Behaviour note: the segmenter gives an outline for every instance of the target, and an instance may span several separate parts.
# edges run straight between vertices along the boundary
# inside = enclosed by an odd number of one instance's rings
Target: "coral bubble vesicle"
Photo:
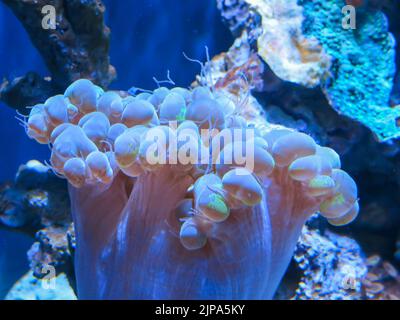
[[[260,117],[250,116],[260,111],[254,99],[239,100],[231,91],[200,86],[192,89],[162,87],[150,92],[128,95],[115,91],[106,92],[83,78],[70,85],[65,92],[33,107],[27,123],[27,134],[38,142],[51,145],[50,163],[54,171],[68,180],[78,244],[76,255],[77,284],[79,298],[143,298],[236,299],[272,297],[288,265],[302,227],[309,216],[318,211],[333,225],[343,225],[354,220],[358,213],[357,188],[352,178],[340,168],[340,157],[331,149],[319,146],[309,135],[268,123]]]

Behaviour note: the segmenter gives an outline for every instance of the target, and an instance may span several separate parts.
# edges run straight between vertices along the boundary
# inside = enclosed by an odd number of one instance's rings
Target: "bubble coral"
[[[319,146],[309,135],[266,123],[260,115],[252,120],[248,99],[240,100],[228,92],[202,86],[191,90],[180,88],[159,88],[153,92],[124,97],[115,92],[105,92],[83,78],[72,84],[63,95],[51,98],[42,105],[34,106],[27,122],[27,134],[41,143],[48,143],[52,146],[51,166],[59,174],[68,179],[77,243],[75,259],[78,295],[81,299],[265,299],[272,297],[288,265],[305,220],[317,210],[334,225],[341,225],[353,220],[358,215],[357,188],[351,177],[340,169],[340,157],[331,149]],[[240,154],[251,149],[252,161],[226,161],[230,156]],[[222,134],[240,132],[233,141],[223,140]],[[155,149],[153,137],[165,137],[157,140]]]

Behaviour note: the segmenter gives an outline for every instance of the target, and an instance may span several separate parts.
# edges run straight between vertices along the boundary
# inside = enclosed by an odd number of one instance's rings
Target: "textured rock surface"
[[[291,0],[283,2],[278,0],[247,0],[245,1],[261,15],[262,23],[261,27],[262,33],[258,39],[258,53],[271,68],[276,75],[284,80],[300,84],[309,87],[314,87],[320,84],[321,79],[325,77],[331,63],[330,58],[325,52],[318,40],[312,37],[306,37],[303,33],[302,26],[304,19],[303,12],[303,8],[297,4],[297,0]]]
[[[12,289],[10,290],[5,299],[8,300],[76,300],[76,296],[73,291],[69,284],[67,277],[63,274],[58,275],[54,280],[45,280],[47,284],[43,284],[43,280],[39,280],[33,276],[32,272],[29,272],[16,282]],[[51,282],[49,281],[54,281],[54,287],[51,287]]]
[[[319,1],[301,0],[303,1],[249,0],[226,1],[218,0],[219,7],[222,11],[222,15],[233,32],[238,37],[243,30],[248,31],[250,44],[257,43],[256,50],[276,75],[283,80],[299,84],[305,87],[320,87],[337,113],[359,122],[371,130],[379,141],[385,141],[398,137],[400,133],[399,125],[400,109],[390,107],[390,99],[395,71],[395,40],[388,30],[387,20],[383,13],[373,8],[357,10],[358,25],[355,30],[347,30],[342,27],[342,7],[346,4],[341,0]]]
[[[323,236],[317,231],[305,227],[298,243],[294,258],[302,274],[298,287],[293,298],[298,299],[326,300],[357,300],[362,298],[362,285],[361,281],[365,276],[367,272],[367,268],[360,247],[355,240],[344,236],[340,236],[328,231]]]
[[[333,61],[329,70],[330,76],[322,82],[322,87],[331,105],[337,112],[362,123],[372,131],[380,141],[389,140],[400,136],[399,120],[400,116],[400,108],[390,108],[389,103],[395,71],[395,42],[393,36],[388,31],[388,24],[387,19],[382,12],[370,9],[357,10],[357,22],[356,29],[343,29],[342,24],[343,15],[342,13],[343,1],[339,0],[320,1],[308,0],[302,0],[298,2],[304,9],[304,16],[303,31],[309,37],[315,37]]]
[[[97,0],[84,1],[80,0],[66,1],[55,0],[51,1],[31,1],[3,0],[11,9],[23,25],[30,37],[32,42],[41,54],[50,72],[50,78],[43,79],[35,73],[29,73],[22,77],[9,81],[5,81],[0,87],[0,99],[12,107],[23,110],[23,106],[32,105],[48,97],[53,92],[64,89],[71,82],[79,78],[87,78],[106,88],[116,75],[114,68],[110,65],[108,53],[109,49],[109,38],[110,32],[104,23],[104,6],[102,2]],[[57,15],[56,29],[43,29],[41,22],[44,16],[41,11],[45,5],[53,5]]]
[[[400,279],[398,269],[378,255],[367,257],[357,242],[350,237],[337,234],[328,230],[322,231],[319,219],[314,216],[303,229],[302,234],[297,245],[294,257],[277,293],[274,299],[317,300],[400,300]]]
[[[42,229],[36,233],[36,241],[28,252],[28,259],[30,262],[30,266],[34,276],[40,279],[47,275],[41,271],[47,266],[53,266],[58,273],[65,272],[70,278],[74,272],[73,270],[72,255],[68,232],[72,230],[72,225],[70,228],[64,227],[56,227],[52,226],[52,227]]]

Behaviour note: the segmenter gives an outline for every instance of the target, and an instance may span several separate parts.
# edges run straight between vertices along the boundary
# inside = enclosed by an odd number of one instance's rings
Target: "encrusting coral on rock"
[[[262,32],[257,41],[258,47],[258,53],[271,68],[275,74],[284,80],[300,84],[309,87],[314,87],[320,84],[321,80],[327,76],[327,71],[330,66],[331,60],[322,47],[316,38],[307,37],[303,34],[302,27],[304,19],[302,7],[298,5],[296,0],[283,1],[269,0],[246,0],[246,2],[260,14],[262,22],[261,25]]]
[[[400,108],[389,106],[395,71],[395,41],[388,29],[387,19],[383,13],[375,9],[357,10],[357,29],[344,28],[342,21],[344,17],[342,10],[346,3],[342,0],[317,1],[313,0],[290,1],[270,0],[218,0],[218,5],[224,18],[236,37],[240,37],[242,32],[248,33],[248,42],[273,72],[280,79],[301,85],[308,88],[320,87],[330,104],[337,113],[361,123],[372,131],[378,141],[390,141],[400,136],[399,122],[400,116]]]
[[[400,137],[399,121],[400,117],[400,109],[391,107],[389,103],[396,68],[395,63],[395,41],[393,35],[389,32],[387,17],[379,10],[357,10],[357,20],[356,29],[346,29],[342,27],[343,14],[342,13],[343,1],[338,0],[320,1],[300,0],[299,4],[304,8],[305,21],[303,26],[304,32],[308,37],[315,37],[331,58],[333,62],[329,70],[330,74],[322,83],[322,88],[332,107],[339,113],[360,122],[374,133],[377,140],[386,141]]]
[[[378,255],[367,256],[358,243],[349,236],[337,234],[327,229],[322,230],[319,217],[315,214],[307,222],[303,229],[302,234],[297,244],[292,262],[275,296],[276,299],[313,300],[400,300],[399,293],[400,274],[396,267]]]
[[[50,171],[48,167],[35,160],[32,160],[27,163],[20,166],[15,178],[14,183],[2,186],[0,190],[0,223],[12,228],[26,228],[28,233],[37,231],[40,226],[63,225],[69,225],[71,221],[68,195],[66,192],[66,183],[58,178]]]
[[[74,280],[74,273],[72,259],[73,254],[72,253],[73,249],[69,242],[69,234],[67,228],[62,226],[52,226],[39,230],[36,234],[36,240],[27,254],[30,262],[30,266],[34,276],[40,279],[44,278],[48,274],[42,271],[49,267],[54,267],[57,274],[66,273],[71,282]]]
[[[41,143],[52,145],[51,165],[54,171],[68,179],[77,242],[75,254],[78,298],[214,298],[221,299],[272,298],[275,291],[289,263],[304,223],[317,210],[334,225],[342,225],[350,222],[358,215],[357,188],[352,178],[342,170],[339,157],[332,149],[319,146],[309,135],[266,123],[255,99],[242,93],[203,85],[192,89],[160,87],[152,92],[143,92],[133,96],[110,91],[106,92],[84,79],[72,83],[62,95],[51,97],[45,103],[34,106],[27,121],[27,134]],[[201,83],[208,83],[208,74],[203,72]],[[252,264],[252,273],[248,272],[248,264]]]
[[[294,258],[298,267],[301,271],[301,276],[295,293],[292,299],[307,300],[359,300],[363,298],[363,290],[362,279],[364,279],[367,273],[367,267],[364,260],[362,250],[355,240],[348,237],[338,235],[333,233],[328,230],[322,234],[318,231],[305,226],[296,248]]]

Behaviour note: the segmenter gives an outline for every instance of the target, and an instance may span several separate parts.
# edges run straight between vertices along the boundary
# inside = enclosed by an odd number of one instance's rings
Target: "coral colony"
[[[318,211],[333,225],[345,225],[358,215],[357,188],[352,178],[340,168],[340,158],[334,150],[320,146],[307,134],[263,122],[253,122],[248,115],[250,99],[236,96],[225,90],[201,85],[193,89],[160,87],[152,92],[143,92],[133,96],[122,92],[104,91],[87,80],[81,79],[71,84],[63,95],[57,95],[32,108],[27,124],[27,134],[40,143],[51,145],[51,166],[55,172],[68,180],[77,240],[75,262],[79,298],[110,299],[116,298],[151,299],[227,299],[272,298],[288,265],[303,226],[308,217]]]

